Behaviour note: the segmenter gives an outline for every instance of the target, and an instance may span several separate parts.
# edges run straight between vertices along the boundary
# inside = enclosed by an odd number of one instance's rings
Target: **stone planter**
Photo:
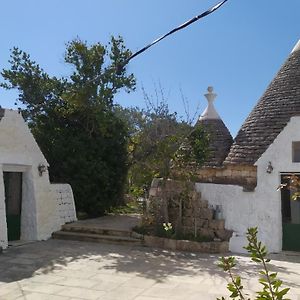
[[[178,240],[158,237],[145,235],[144,238],[144,242],[146,246],[153,247],[161,248],[170,250],[187,251],[191,252],[210,253],[225,253],[229,251],[229,242],[225,241],[200,242],[191,241],[187,240]]]

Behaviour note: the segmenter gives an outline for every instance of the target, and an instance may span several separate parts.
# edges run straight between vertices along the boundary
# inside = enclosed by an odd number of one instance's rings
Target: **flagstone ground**
[[[0,300],[16,299],[21,300],[70,300],[81,299],[94,300],[98,299],[109,300],[119,299],[123,300],[161,300],[166,299],[179,300],[210,300],[222,295],[229,295],[226,289],[227,277],[216,265],[219,256],[214,255],[198,254],[166,251],[138,246],[127,246],[56,240],[43,241],[10,248],[0,255]],[[290,299],[300,300],[300,255],[295,253],[273,254],[272,269],[279,273],[279,277],[291,288]],[[256,281],[257,267],[245,256],[237,256],[240,272],[245,281],[246,289],[252,292],[257,289],[258,285]]]

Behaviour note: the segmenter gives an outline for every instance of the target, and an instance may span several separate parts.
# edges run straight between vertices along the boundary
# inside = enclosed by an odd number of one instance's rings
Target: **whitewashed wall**
[[[197,183],[196,186],[198,191],[202,192],[202,197],[207,200],[213,205],[222,205],[226,228],[234,230],[234,235],[230,241],[230,250],[234,252],[246,252],[243,248],[246,244],[246,240],[245,233],[248,227],[259,226],[259,237],[267,246],[269,251],[274,252],[278,252],[282,250],[282,229],[281,206],[281,195],[277,188],[280,183],[280,173],[285,172],[300,172],[300,163],[292,163],[292,141],[300,141],[300,117],[292,117],[290,121],[287,125],[265,152],[256,162],[257,168],[257,188],[252,192],[244,192],[242,187],[227,185]],[[270,160],[274,169],[272,173],[268,174],[266,170]]]
[[[9,110],[5,110],[5,114],[0,123],[0,246],[7,247],[7,234],[5,208],[3,173],[4,171],[23,172],[23,178],[22,208],[21,221],[21,240],[41,240],[49,238],[52,232],[58,229],[61,224],[61,220],[57,213],[57,199],[49,181],[48,170],[40,177],[37,166],[40,164],[49,165],[39,148],[22,116],[17,111]]]

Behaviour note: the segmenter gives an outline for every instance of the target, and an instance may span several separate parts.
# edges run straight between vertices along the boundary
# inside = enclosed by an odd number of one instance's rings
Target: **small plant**
[[[174,233],[172,224],[170,223],[163,223],[163,228],[165,232],[166,236],[166,237],[171,238]]]
[[[174,230],[173,229],[172,224],[170,223],[163,223],[163,227],[166,232]]]
[[[271,261],[267,257],[268,252],[265,246],[261,242],[257,240],[257,235],[258,231],[257,227],[254,228],[249,228],[247,232],[247,236],[248,244],[245,248],[250,254],[251,260],[257,263],[262,264],[262,269],[259,273],[260,275],[259,282],[263,287],[261,291],[257,292],[256,300],[288,300],[288,298],[283,298],[288,292],[290,288],[281,288],[283,282],[277,278],[277,273],[271,272],[268,267],[268,263]],[[243,293],[243,287],[240,276],[234,276],[232,270],[236,265],[235,257],[231,256],[226,258],[224,257],[220,258],[220,263],[217,265],[229,274],[231,282],[227,285],[227,289],[231,292],[230,298],[234,299],[245,300],[251,300],[247,295]],[[222,298],[217,298],[217,300],[226,300],[223,296]]]

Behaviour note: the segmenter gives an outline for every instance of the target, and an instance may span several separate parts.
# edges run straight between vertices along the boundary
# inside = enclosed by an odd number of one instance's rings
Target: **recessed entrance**
[[[289,188],[285,187],[281,189],[281,205],[282,217],[283,239],[283,250],[296,251],[300,251],[300,199],[295,200],[291,200],[292,192]],[[289,179],[286,177],[289,175],[281,175],[281,183],[285,184],[286,183],[288,184]],[[300,179],[300,175],[296,175],[299,177]]]
[[[22,196],[22,172],[3,172],[4,179],[5,193],[6,217],[7,222],[7,226],[8,240],[11,241],[16,240],[20,240],[21,230],[21,218]]]

